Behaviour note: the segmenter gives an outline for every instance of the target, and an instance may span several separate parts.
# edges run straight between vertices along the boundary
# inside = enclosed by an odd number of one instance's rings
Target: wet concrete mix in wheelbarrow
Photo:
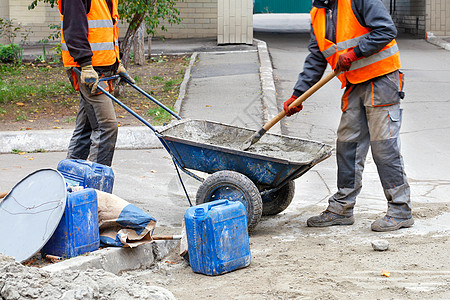
[[[244,143],[255,131],[248,129],[214,122],[197,120],[185,120],[170,127],[162,132],[164,135],[178,138],[201,144],[206,144],[241,151]],[[326,155],[332,150],[330,146],[317,142],[291,137],[277,135],[266,133],[262,138],[245,152],[256,154],[278,159],[287,160],[299,163],[309,163]]]

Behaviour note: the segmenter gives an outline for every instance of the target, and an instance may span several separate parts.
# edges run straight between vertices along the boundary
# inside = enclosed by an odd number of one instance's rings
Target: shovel
[[[260,139],[266,132],[283,118],[287,115],[283,109],[282,111],[271,120],[264,125],[260,130],[256,132],[245,141],[241,149],[244,151],[248,150],[251,146],[260,140]],[[289,108],[294,107],[299,105],[313,94],[338,74],[332,71],[315,84],[309,89],[305,92],[290,105]]]

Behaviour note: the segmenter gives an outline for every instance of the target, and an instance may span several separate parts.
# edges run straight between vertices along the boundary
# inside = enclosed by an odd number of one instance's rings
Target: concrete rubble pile
[[[73,300],[78,299],[88,300],[93,299],[99,300],[122,299],[162,299],[171,300],[175,298],[171,292],[161,287],[147,286],[145,282],[133,281],[123,278],[102,270],[70,271],[66,271],[51,273],[35,267],[27,267],[17,262],[11,257],[0,255],[0,300],[8,300],[39,299],[43,300],[56,299]]]

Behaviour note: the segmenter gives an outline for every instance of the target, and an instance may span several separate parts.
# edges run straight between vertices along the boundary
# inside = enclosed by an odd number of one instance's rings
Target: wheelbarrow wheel
[[[198,189],[196,196],[196,205],[216,200],[224,199],[232,201],[239,201],[243,203],[246,209],[248,228],[249,232],[255,228],[261,218],[262,212],[262,201],[260,193],[254,183],[246,176],[238,172],[225,170],[214,173],[205,180]]]
[[[263,208],[262,215],[266,216],[279,214],[287,208],[291,203],[294,196],[295,190],[295,185],[294,181],[290,181],[278,190],[274,192],[270,192],[262,196]]]

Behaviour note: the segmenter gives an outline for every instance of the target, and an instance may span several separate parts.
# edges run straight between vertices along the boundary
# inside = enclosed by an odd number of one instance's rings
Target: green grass
[[[155,63],[163,63],[168,60],[164,58],[166,57],[161,56],[157,56],[155,57],[151,57],[151,61]]]
[[[50,73],[51,71],[51,69],[46,67],[40,67],[38,68],[37,68],[40,73]]]
[[[161,125],[168,122],[172,119],[172,115],[160,107],[155,107],[157,108],[149,108],[147,112],[147,115],[152,116],[154,120],[155,125]],[[174,110],[173,107],[169,106],[167,107],[173,111]]]
[[[44,149],[40,148],[41,149],[36,149],[32,151],[27,152],[29,153],[44,153],[48,152]]]
[[[7,112],[7,111],[1,108],[0,109],[0,116],[2,114],[6,114]]]
[[[174,88],[180,84],[181,84],[182,80],[180,79],[170,79],[165,82],[163,87],[163,91],[165,91],[165,92],[173,90]]]
[[[28,120],[28,117],[26,113],[22,111],[16,118],[16,121],[19,121]]]
[[[44,149],[40,148],[41,149],[36,149],[32,151],[23,151],[19,149],[12,149],[12,153],[14,154],[25,153],[23,152],[30,153],[43,153],[48,152]]]
[[[4,81],[0,80],[0,103],[13,102],[18,102],[23,100],[26,95],[30,95],[34,92],[34,88],[33,86],[25,85],[19,85],[16,81],[12,80],[9,83]]]
[[[23,65],[16,65],[4,64],[0,64],[0,79],[2,75],[5,76],[14,76],[21,75],[23,71],[24,67]]]
[[[72,117],[70,117],[64,120],[63,122],[68,123],[70,123],[76,121],[76,116]]]
[[[163,77],[159,76],[154,76],[150,79],[157,81],[162,81],[163,79]]]
[[[69,82],[65,81],[55,81],[57,82],[53,82],[46,85],[40,85],[37,90],[38,95],[42,97],[46,96],[46,95],[50,96],[54,96],[62,94],[70,94],[74,93],[74,90]]]
[[[27,96],[48,97],[62,95],[62,94],[66,95],[74,93],[74,91],[70,83],[65,81],[61,81],[51,82],[47,84],[43,84],[36,87],[25,82],[17,80],[11,80],[8,82],[0,80],[0,103],[13,102],[17,102],[24,101],[24,98]]]
[[[142,78],[139,76],[135,76],[134,79],[136,84],[140,84],[142,82]]]

